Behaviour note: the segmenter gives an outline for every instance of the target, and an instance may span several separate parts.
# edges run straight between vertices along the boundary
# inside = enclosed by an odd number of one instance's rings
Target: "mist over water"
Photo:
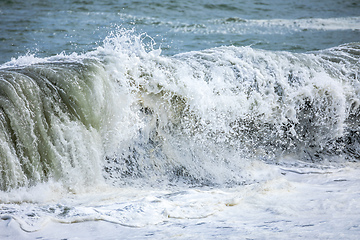
[[[0,5],[1,25],[5,26],[0,51],[3,58],[0,68],[0,222],[4,239],[19,236],[29,239],[36,237],[89,237],[88,230],[96,226],[101,229],[92,236],[113,239],[112,231],[126,238],[136,233],[139,239],[149,235],[161,238],[167,236],[164,225],[175,238],[187,238],[191,235],[205,234],[207,238],[246,236],[260,239],[269,234],[280,238],[303,237],[336,238],[336,231],[355,239],[360,209],[358,202],[359,124],[359,86],[360,59],[358,3],[352,2],[325,4],[317,3],[277,3],[230,1],[219,4],[180,2],[88,2],[75,1],[50,3],[6,1]],[[78,234],[64,234],[80,222]],[[178,227],[190,229],[187,236]],[[21,23],[16,16],[21,13],[24,17]]]

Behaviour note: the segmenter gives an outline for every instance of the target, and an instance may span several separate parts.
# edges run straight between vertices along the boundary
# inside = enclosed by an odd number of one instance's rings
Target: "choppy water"
[[[357,238],[360,223],[359,184],[359,117],[360,27],[359,4],[355,1],[297,2],[227,1],[220,4],[182,1],[123,2],[119,1],[33,1],[29,2],[5,1],[0,4],[1,47],[0,88],[0,206],[2,238],[85,238],[124,239],[129,238],[190,238],[194,236],[209,238],[324,238]]]
[[[319,50],[351,42],[356,42],[360,39],[359,26],[359,1],[343,1],[331,0],[312,2],[314,1],[266,1],[228,0],[217,3],[206,1],[116,1],[111,0],[99,1],[26,1],[8,0],[0,2],[1,42],[0,50],[2,58],[0,62],[5,62],[15,57],[24,55],[28,52],[34,53],[38,56],[45,57],[58,54],[64,51],[67,53],[89,51],[100,45],[104,38],[118,26],[129,29],[135,27],[138,33],[146,33],[154,39],[156,44],[161,47],[164,55],[171,55],[184,52],[207,49],[220,46],[246,46],[250,45],[254,48],[300,52]]]

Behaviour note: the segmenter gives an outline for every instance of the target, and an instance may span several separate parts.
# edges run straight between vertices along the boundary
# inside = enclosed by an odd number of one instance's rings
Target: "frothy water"
[[[107,38],[103,46],[93,52],[80,56],[64,56],[27,65],[16,66],[16,62],[4,66],[1,71],[2,81],[2,173],[1,190],[33,185],[52,179],[68,182],[69,186],[80,181],[80,186],[103,180],[124,184],[136,179],[146,180],[153,184],[162,181],[184,181],[195,185],[236,184],[254,181],[248,171],[242,172],[253,161],[263,160],[273,162],[288,156],[311,162],[329,161],[334,158],[338,161],[357,161],[358,130],[357,115],[359,103],[358,95],[359,47],[356,43],[327,50],[305,54],[256,50],[249,47],[223,47],[181,54],[170,57],[162,56],[159,49],[144,45],[143,40],[149,37],[120,31]]]
[[[256,238],[356,238],[358,232],[360,207],[358,203],[359,139],[359,100],[360,44],[355,42],[308,52],[263,50],[252,46],[228,45],[189,50],[174,54],[166,47],[161,47],[151,35],[117,26],[95,49],[73,54],[62,53],[44,57],[28,53],[0,65],[0,201],[1,237],[26,239],[45,238],[96,238],[113,239],[134,237],[190,239],[193,235],[208,238],[236,238],[241,235]],[[244,19],[236,17],[223,18],[221,13],[213,19],[202,18],[199,24],[169,20],[118,14],[123,19],[133,18],[133,23],[169,28],[171,33],[210,36],[221,34],[276,34],[288,36],[289,32],[324,31],[349,31],[357,35],[359,17],[279,19]],[[206,4],[206,8],[230,11],[225,5]],[[75,235],[65,233],[75,228],[79,230]],[[96,229],[93,236],[88,229]]]

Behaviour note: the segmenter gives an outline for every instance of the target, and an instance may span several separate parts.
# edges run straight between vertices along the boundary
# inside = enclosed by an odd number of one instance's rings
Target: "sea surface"
[[[358,239],[360,231],[360,4],[357,0],[287,1],[253,0],[212,2],[208,1],[146,1],[34,0],[30,1],[1,0],[0,8],[0,239]]]

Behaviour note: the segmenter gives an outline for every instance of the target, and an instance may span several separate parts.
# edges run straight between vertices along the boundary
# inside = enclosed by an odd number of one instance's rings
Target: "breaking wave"
[[[353,43],[312,53],[296,53],[259,50],[248,47],[237,47],[231,46],[184,53],[172,56],[161,56],[161,49],[155,49],[151,37],[120,30],[106,38],[103,45],[95,50],[81,55],[59,55],[47,58],[25,56],[4,64],[0,68],[0,189],[4,191],[15,188],[32,186],[42,182],[57,180],[72,190],[104,182],[115,185],[140,182],[149,184],[170,183],[182,183],[194,185],[230,185],[257,181],[257,175],[250,169],[261,169],[264,163],[285,163],[288,157],[311,163],[358,161],[360,157],[359,144],[360,43]]]

